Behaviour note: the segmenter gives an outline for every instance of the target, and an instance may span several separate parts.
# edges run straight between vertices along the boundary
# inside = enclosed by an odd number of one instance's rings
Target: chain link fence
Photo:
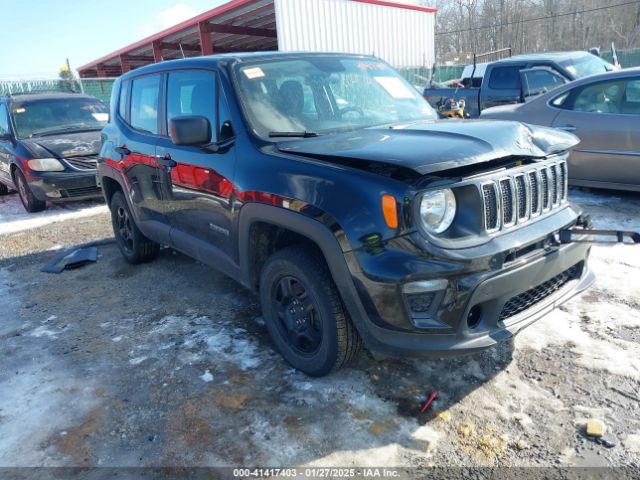
[[[94,96],[108,105],[115,78],[101,78],[99,79],[74,79],[70,80],[62,79],[13,80],[0,81],[0,96],[5,95],[13,95],[35,93],[60,92],[83,93]]]

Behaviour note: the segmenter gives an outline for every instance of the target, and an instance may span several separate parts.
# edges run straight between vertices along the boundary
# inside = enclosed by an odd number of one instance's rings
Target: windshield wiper
[[[275,131],[273,132],[269,132],[268,136],[271,138],[276,137],[304,138],[317,137],[321,135],[320,133],[309,131],[303,131],[297,132],[293,131],[289,132],[279,132]]]
[[[53,129],[44,129],[35,131],[30,134],[27,138],[32,138],[38,136],[42,136],[55,135],[60,133],[71,132],[80,132],[87,131],[100,130],[104,127],[100,126],[90,126],[88,125],[84,126],[76,125],[65,127],[59,128],[57,127]]]

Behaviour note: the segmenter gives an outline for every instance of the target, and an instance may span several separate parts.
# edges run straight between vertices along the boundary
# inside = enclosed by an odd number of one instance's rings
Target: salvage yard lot
[[[167,248],[156,262],[136,267],[126,265],[114,244],[100,245],[98,262],[57,275],[39,273],[55,249],[111,237],[109,218],[104,204],[92,203],[62,207],[33,216],[24,215],[15,194],[0,199],[0,390],[0,466],[183,466],[226,465],[419,466],[497,465],[512,466],[640,466],[640,255],[636,247],[593,247],[591,265],[598,278],[595,286],[522,333],[515,341],[471,357],[442,360],[374,360],[364,354],[356,366],[322,379],[312,379],[291,369],[273,350],[260,316],[257,298],[223,275]],[[591,213],[596,227],[640,230],[640,196],[631,194],[571,190],[571,198]],[[580,434],[587,418],[603,419],[612,449],[593,443]],[[439,395],[425,414],[417,411],[433,389]]]

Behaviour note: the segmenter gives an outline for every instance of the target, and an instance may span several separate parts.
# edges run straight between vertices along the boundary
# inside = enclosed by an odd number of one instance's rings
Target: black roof
[[[223,63],[228,63],[259,60],[307,58],[312,56],[316,57],[329,56],[360,58],[376,58],[370,55],[355,54],[332,52],[292,52],[270,51],[263,51],[259,52],[241,52],[227,53],[208,56],[202,56],[166,61],[137,68],[126,73],[121,78],[125,78],[143,73],[149,73],[166,70],[166,69],[207,67],[216,67]]]

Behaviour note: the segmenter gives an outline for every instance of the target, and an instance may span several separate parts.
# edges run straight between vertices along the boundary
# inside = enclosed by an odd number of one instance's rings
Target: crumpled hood
[[[283,142],[277,144],[280,151],[295,154],[312,156],[330,161],[331,157],[389,164],[414,170],[421,175],[513,156],[521,156],[541,158],[570,149],[580,141],[576,136],[559,130],[514,122],[473,120],[445,120],[441,121],[425,121],[388,127],[376,127],[344,133]]]
[[[35,158],[45,158],[49,157],[60,158],[75,156],[95,155],[99,153],[101,145],[101,140],[100,131],[67,133],[21,140],[25,147],[31,151]]]

